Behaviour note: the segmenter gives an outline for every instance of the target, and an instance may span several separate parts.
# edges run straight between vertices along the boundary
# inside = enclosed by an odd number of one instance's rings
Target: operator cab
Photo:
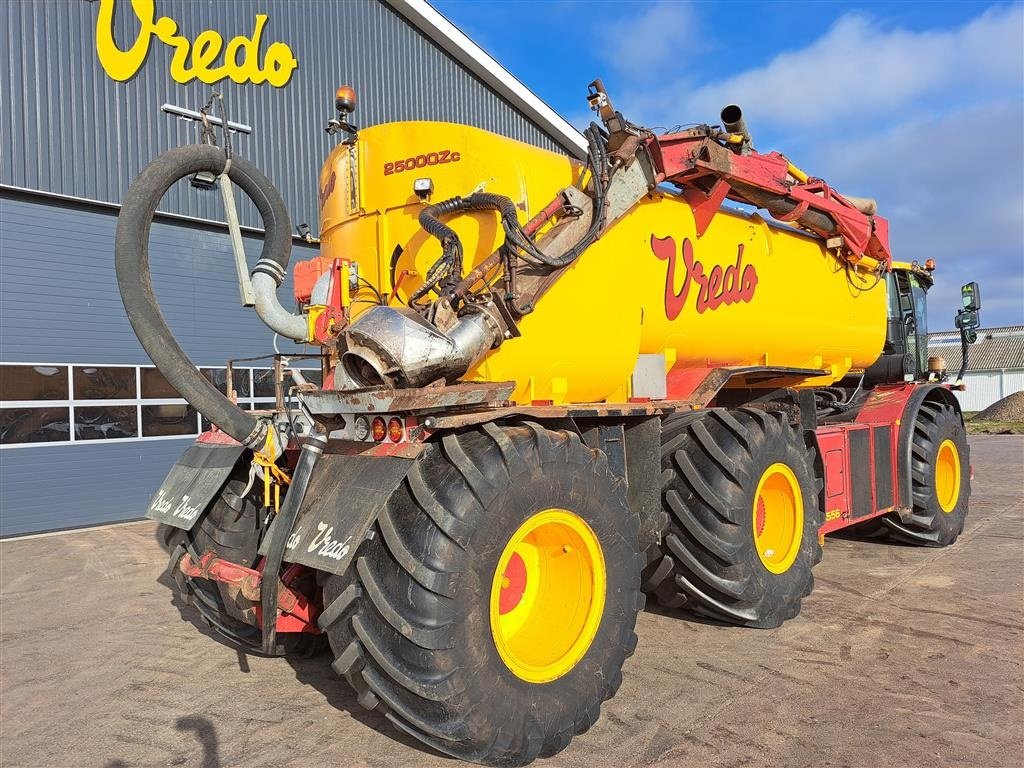
[[[890,383],[907,380],[922,381],[929,377],[927,293],[933,284],[934,262],[929,259],[923,268],[917,263],[895,265],[885,276],[888,299],[888,317],[886,338],[882,354],[866,373],[867,384]],[[965,360],[966,345],[973,342],[973,329],[979,325],[980,293],[977,283],[970,283],[962,287],[964,308],[957,313],[956,325],[965,337]]]
[[[895,351],[902,352],[905,361],[903,375],[913,374],[914,381],[924,378],[928,369],[927,324],[927,305],[926,294],[933,282],[929,273],[898,269],[887,274],[889,302],[889,320],[887,346],[891,340]],[[902,344],[902,351],[894,348]]]

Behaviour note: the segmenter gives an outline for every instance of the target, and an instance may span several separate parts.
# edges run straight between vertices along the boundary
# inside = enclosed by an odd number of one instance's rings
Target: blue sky
[[[758,149],[778,151],[847,194],[878,198],[881,214],[889,218],[894,256],[904,260],[935,258],[939,266],[930,300],[931,329],[951,328],[962,282],[981,281],[986,326],[1024,323],[1024,4],[971,2],[687,2],[680,0],[641,2],[500,2],[489,0],[432,0],[432,4],[552,107],[579,126],[590,120],[584,99],[588,82],[601,76],[616,106],[634,122],[666,128],[689,122],[716,122],[719,108],[731,101],[742,105]]]

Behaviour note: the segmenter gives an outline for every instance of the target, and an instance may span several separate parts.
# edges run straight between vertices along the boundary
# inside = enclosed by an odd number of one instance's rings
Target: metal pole
[[[234,257],[239,284],[242,307],[255,307],[255,297],[249,274],[231,182],[225,173],[218,178],[218,184],[223,198],[231,244]]]

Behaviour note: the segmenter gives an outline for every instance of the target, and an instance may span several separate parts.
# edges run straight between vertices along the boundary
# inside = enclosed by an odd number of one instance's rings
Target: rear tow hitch
[[[233,586],[242,597],[255,603],[257,626],[262,626],[262,607],[261,603],[263,576],[261,562],[258,571],[217,557],[213,551],[204,553],[197,561],[187,551],[180,559],[178,569],[185,577],[205,579]],[[308,570],[303,565],[291,564],[286,568],[281,577],[277,592],[277,604],[278,614],[276,628],[278,632],[299,632],[319,634],[320,630],[316,624],[316,618],[320,611],[320,606],[306,595],[289,586]]]

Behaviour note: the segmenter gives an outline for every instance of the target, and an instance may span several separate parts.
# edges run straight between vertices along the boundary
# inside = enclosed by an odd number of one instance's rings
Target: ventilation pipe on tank
[[[752,138],[748,130],[744,120],[741,108],[735,104],[730,104],[723,108],[720,113],[720,118],[726,131],[730,133],[740,135],[742,139],[741,151],[745,154],[753,149]]]

